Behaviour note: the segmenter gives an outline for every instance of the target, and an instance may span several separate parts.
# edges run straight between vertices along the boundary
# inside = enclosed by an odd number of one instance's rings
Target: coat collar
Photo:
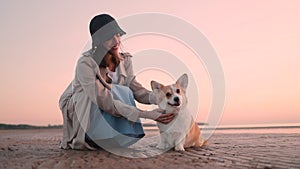
[[[124,61],[121,61],[118,67],[117,66],[117,71],[119,75],[121,75],[125,77],[127,77],[127,74],[125,68]],[[97,61],[92,57],[92,54],[93,50],[91,49],[87,51],[82,54],[84,56],[88,56],[92,58],[97,65]],[[122,53],[120,53],[120,54],[122,58]],[[100,72],[99,73],[100,75]]]
[[[121,75],[125,77],[127,77],[127,75],[124,64],[124,61],[121,61],[117,69],[118,69],[119,76],[120,75]]]

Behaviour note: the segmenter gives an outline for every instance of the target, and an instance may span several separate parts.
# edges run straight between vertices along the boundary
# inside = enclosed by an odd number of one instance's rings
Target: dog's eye
[[[171,96],[171,93],[167,92],[169,93],[166,93],[166,96],[169,97]]]
[[[177,88],[176,93],[180,94],[180,89],[178,89]]]

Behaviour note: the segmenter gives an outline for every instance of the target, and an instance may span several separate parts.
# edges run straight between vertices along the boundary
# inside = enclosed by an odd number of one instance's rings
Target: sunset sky
[[[32,1],[0,0],[0,19],[1,23],[0,32],[0,60],[1,92],[0,123],[44,125],[53,124],[62,124],[62,117],[58,105],[58,100],[62,92],[73,78],[75,64],[90,39],[88,28],[89,22],[92,17],[101,13],[109,13],[117,19],[127,17],[131,15],[148,12],[168,14],[182,19],[194,26],[207,38],[216,51],[223,68],[226,84],[226,100],[221,125],[273,124],[300,123],[300,10],[300,0],[269,0],[261,1],[257,0],[249,1],[228,0],[208,1],[183,1],[177,0],[160,2],[132,0],[127,2],[123,1],[63,1]],[[173,39],[166,37],[154,35],[142,35],[125,39],[123,45],[125,50],[137,55],[133,57],[133,62],[138,64],[139,55],[143,50],[156,49],[176,55],[192,72],[198,86],[200,102],[198,121],[205,121],[210,108],[212,91],[210,81],[204,64],[193,60],[193,53],[184,46]],[[137,78],[149,89],[149,82],[153,79],[169,81],[163,75],[153,77],[153,73],[146,72],[138,74]],[[126,28],[128,24],[120,26]],[[172,59],[167,61],[172,64]],[[134,25],[139,26],[139,22]]]

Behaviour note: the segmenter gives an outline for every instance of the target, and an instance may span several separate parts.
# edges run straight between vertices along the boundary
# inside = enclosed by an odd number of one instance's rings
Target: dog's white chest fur
[[[157,123],[157,125],[160,131],[161,137],[160,136],[160,141],[158,147],[158,148],[163,149],[164,149],[176,146],[177,145],[184,139],[186,135],[189,131],[193,118],[187,108],[182,108],[184,109],[180,109],[178,113],[174,119],[173,120],[173,121],[168,124]]]
[[[189,127],[190,123],[191,123],[192,119],[191,115],[187,108],[183,108],[185,109],[180,110],[173,120],[169,123],[167,124],[157,123],[158,127],[161,133],[162,132],[186,132]]]

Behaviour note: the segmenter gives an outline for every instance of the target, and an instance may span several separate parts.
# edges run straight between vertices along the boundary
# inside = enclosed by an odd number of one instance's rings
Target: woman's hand
[[[155,120],[155,121],[165,124],[167,124],[172,121],[175,115],[173,113],[170,113],[166,114],[162,114],[156,119]]]
[[[150,111],[144,111],[142,112],[140,117],[151,119],[158,122],[165,124],[167,124],[172,121],[175,116],[174,113],[163,114],[164,110],[158,108]]]

